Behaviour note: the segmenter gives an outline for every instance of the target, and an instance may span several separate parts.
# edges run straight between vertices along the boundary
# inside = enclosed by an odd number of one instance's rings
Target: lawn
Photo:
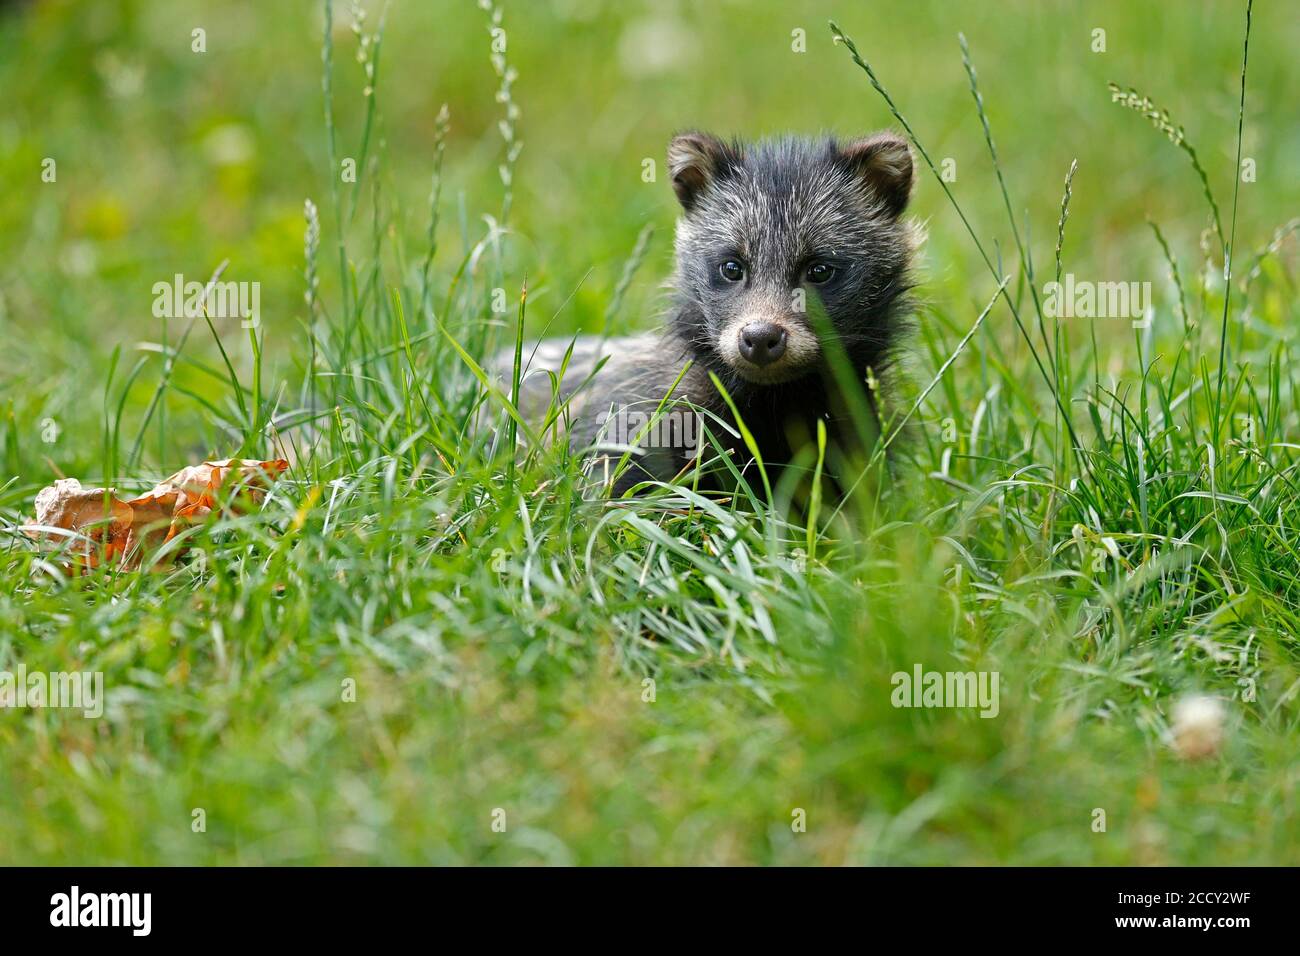
[[[0,708],[0,864],[1300,864],[1300,397],[1291,362],[1297,321],[1300,126],[1294,117],[1300,23],[1284,3],[1254,3],[1245,75],[1246,3],[906,4],[728,2],[370,2],[326,2],[39,2],[0,9],[0,331],[0,671],[102,673],[103,715],[50,707]],[[783,132],[859,134],[887,127],[913,135],[919,175],[910,214],[926,226],[915,327],[886,433],[900,438],[849,478],[853,493],[809,505],[752,470],[726,495],[681,482],[612,501],[590,486],[579,457],[541,441],[476,374],[486,356],[524,336],[648,330],[662,314],[676,206],[663,166],[668,139],[685,127],[753,137]],[[131,497],[183,466],[230,456],[290,463],[257,508],[214,512],[141,568],[106,559],[90,570],[26,532],[38,490],[66,476]],[[258,321],[159,314],[157,284],[207,280],[257,284]],[[921,671],[997,675],[995,709],[899,705],[899,677]],[[1047,285],[1132,283],[1146,301],[1132,316],[1059,315]]]

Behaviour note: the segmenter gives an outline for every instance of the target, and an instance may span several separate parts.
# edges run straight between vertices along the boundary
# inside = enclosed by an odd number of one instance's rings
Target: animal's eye
[[[828,264],[819,262],[812,265],[808,268],[806,275],[808,282],[815,284],[821,284],[830,280],[834,275],[836,271],[834,267]]]
[[[722,277],[730,282],[738,282],[744,279],[745,273],[744,266],[739,262],[735,260],[727,260],[720,265],[719,270]]]

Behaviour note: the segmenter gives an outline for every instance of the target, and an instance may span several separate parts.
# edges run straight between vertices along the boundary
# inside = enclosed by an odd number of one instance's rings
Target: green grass
[[[345,17],[320,59],[320,19],[311,9],[209,24],[209,61],[188,52],[195,9],[126,4],[119,19],[50,3],[2,25],[3,50],[46,53],[44,66],[5,55],[0,75],[27,127],[0,126],[0,164],[38,184],[41,157],[59,155],[59,180],[0,198],[4,251],[0,520],[0,669],[103,671],[109,700],[101,721],[54,709],[0,712],[0,863],[1294,864],[1300,860],[1300,647],[1300,408],[1290,355],[1296,320],[1294,132],[1282,122],[1294,87],[1295,27],[1275,5],[1257,5],[1243,82],[1244,8],[1014,10],[963,23],[942,3],[898,24],[814,4],[791,24],[721,3],[686,15],[697,59],[645,78],[618,72],[621,45],[651,14],[508,5],[506,62],[488,63],[488,14],[452,3],[432,13],[397,4],[365,51],[380,75],[369,97]],[[935,163],[959,159],[948,193],[922,163],[915,210],[930,228],[919,328],[899,406],[915,410],[886,470],[877,459],[845,503],[827,497],[810,520],[759,479],[722,498],[680,484],[614,503],[585,490],[578,459],[548,447],[474,371],[487,353],[532,334],[650,326],[673,214],[668,185],[640,182],[641,156],[660,157],[671,128],[698,124],[739,131],[904,126]],[[70,578],[18,532],[37,489],[60,474],[142,489],[191,459],[240,453],[295,462],[260,512],[197,528],[185,558],[166,572],[100,570]],[[159,324],[148,314],[153,281],[206,277],[227,257],[229,278],[262,280],[264,321],[253,337],[235,323]],[[1064,272],[1095,281],[1152,281],[1152,321],[1054,319],[1042,309],[1043,284]],[[891,675],[917,666],[1001,674],[1000,713],[892,707]],[[1169,743],[1172,705],[1191,692],[1223,699],[1225,743],[1211,760],[1185,761]],[[1149,96],[1183,122],[1196,158],[1111,97],[1107,80]],[[114,99],[111,75],[145,63],[143,90]],[[832,13],[892,107],[824,25]],[[304,243],[303,193],[320,206],[319,236]],[[1259,181],[1236,186],[1237,152],[1259,160]],[[330,175],[340,157],[358,158],[357,185]],[[333,79],[329,127],[320,108],[321,65]],[[808,84],[767,75],[787,55]],[[1110,53],[1088,52],[1091,27],[1108,27]],[[118,64],[83,62],[106,38]],[[810,52],[785,52],[802,24]],[[513,65],[508,103],[491,99]]]

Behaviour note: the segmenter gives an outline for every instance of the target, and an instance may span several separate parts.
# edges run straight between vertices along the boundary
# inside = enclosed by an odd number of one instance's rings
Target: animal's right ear
[[[733,149],[709,134],[691,131],[679,134],[673,138],[668,148],[667,163],[674,190],[684,210],[690,211],[703,191],[727,165],[736,161],[737,157]]]

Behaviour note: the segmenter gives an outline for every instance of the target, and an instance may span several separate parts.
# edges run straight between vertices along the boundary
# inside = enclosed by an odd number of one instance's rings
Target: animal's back
[[[680,375],[691,358],[680,341],[670,333],[654,332],[615,338],[589,335],[524,342],[521,358],[519,412],[533,424],[543,421],[554,400],[558,379],[558,403],[563,406],[562,423],[567,424],[566,438],[574,451],[590,451],[598,444],[631,444],[640,424],[654,414],[675,382],[679,382],[672,397],[707,406],[714,393],[701,369],[693,368]],[[620,482],[616,490],[648,477],[667,480],[689,463],[695,452],[695,442],[641,442],[627,481]],[[513,376],[514,350],[510,348],[497,352],[489,367],[506,393]]]

